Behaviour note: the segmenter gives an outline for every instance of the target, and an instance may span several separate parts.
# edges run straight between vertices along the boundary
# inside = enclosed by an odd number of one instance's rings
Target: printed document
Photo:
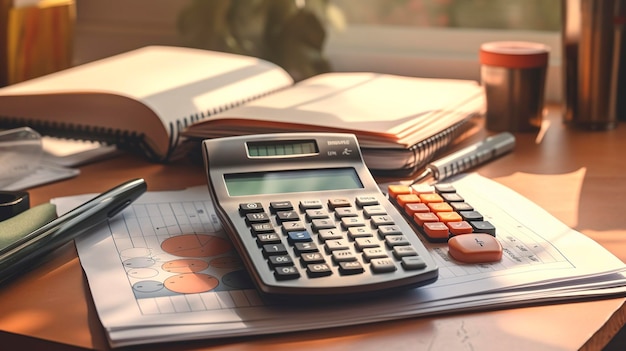
[[[566,226],[538,206],[508,188],[472,172],[456,178],[451,182],[460,194],[496,226],[504,254],[501,262],[485,264],[461,264],[448,257],[446,244],[426,244],[440,267],[440,277],[435,283],[381,298],[339,304],[288,306],[266,304],[254,289],[241,261],[224,231],[205,187],[198,187],[180,191],[146,193],[119,215],[76,241],[81,264],[85,272],[98,314],[112,347],[150,343],[306,330],[452,312],[465,311],[577,299],[614,296],[626,292],[626,265],[588,237]],[[91,197],[87,195],[54,199],[61,214]]]

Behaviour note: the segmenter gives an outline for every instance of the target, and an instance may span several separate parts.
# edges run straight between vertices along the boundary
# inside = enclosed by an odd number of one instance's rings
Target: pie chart
[[[191,273],[184,273],[167,278],[163,284],[168,290],[178,293],[185,294],[190,294],[207,292],[213,290],[218,286],[219,282],[217,278],[207,274]]]
[[[210,257],[226,253],[232,249],[232,244],[227,240],[213,235],[199,234],[185,234],[183,235],[178,235],[167,239],[162,242],[161,245],[162,250],[172,255],[183,257]]]
[[[209,265],[207,262],[197,259],[177,259],[179,260],[168,261],[162,265],[163,270],[172,273],[192,273],[199,272],[209,267]]]

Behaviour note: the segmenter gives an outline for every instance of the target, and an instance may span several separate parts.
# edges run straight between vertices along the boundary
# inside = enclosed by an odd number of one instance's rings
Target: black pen
[[[95,197],[9,245],[0,250],[0,283],[30,268],[36,264],[47,254],[119,213],[146,191],[147,185],[143,179],[134,179],[119,185]]]
[[[431,163],[427,165],[425,170],[417,177],[412,181],[411,185],[432,178],[436,181],[445,179],[495,158],[512,150],[515,144],[515,138],[510,132],[504,132],[499,134],[489,137],[484,140]]]

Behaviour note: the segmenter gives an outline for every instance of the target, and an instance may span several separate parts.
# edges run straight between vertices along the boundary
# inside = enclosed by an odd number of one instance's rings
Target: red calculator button
[[[447,222],[446,225],[447,225],[449,229],[451,234],[454,235],[469,234],[473,232],[473,228],[468,222],[464,221],[459,221],[455,222]]]
[[[460,235],[450,238],[448,242],[449,251],[449,255],[460,262],[469,263],[487,263],[500,261],[502,257],[502,247],[499,241],[494,237],[488,234],[480,233],[474,234]]]
[[[416,213],[423,213],[430,212],[429,208],[426,204],[422,203],[409,203],[405,205],[404,209],[406,213],[410,216],[412,216]]]
[[[416,223],[420,226],[424,226],[424,223],[431,222],[438,222],[439,218],[434,213],[430,212],[422,213],[419,212],[414,214],[413,218]]]
[[[437,240],[447,240],[449,236],[449,229],[445,223],[439,222],[425,222],[423,228],[425,233],[430,239]]]

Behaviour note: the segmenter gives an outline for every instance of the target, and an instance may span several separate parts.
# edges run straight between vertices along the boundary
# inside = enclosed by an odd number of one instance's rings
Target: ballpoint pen
[[[143,179],[133,179],[117,186],[99,195],[19,239],[5,247],[0,249],[0,282],[3,282],[37,263],[47,254],[119,213],[146,191],[147,185]]]
[[[423,172],[412,181],[411,185],[424,181],[430,178],[439,181],[450,177],[495,158],[512,150],[515,144],[515,138],[510,132],[505,132],[489,137],[482,141],[451,154],[443,158],[428,164]]]

